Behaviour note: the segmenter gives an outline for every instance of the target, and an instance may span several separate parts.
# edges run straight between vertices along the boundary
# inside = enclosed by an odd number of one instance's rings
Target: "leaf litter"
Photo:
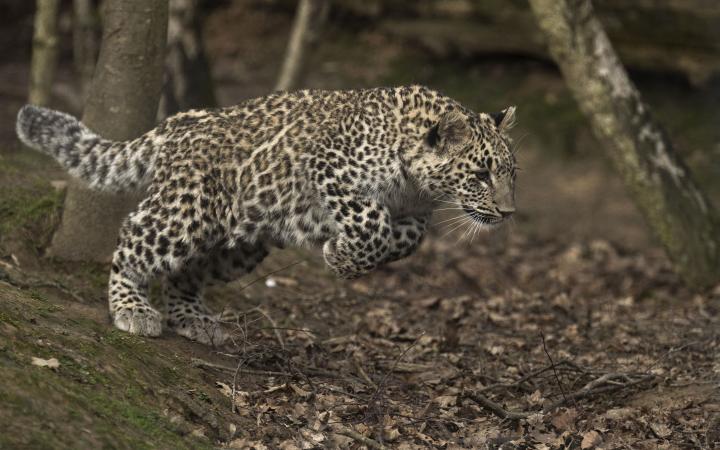
[[[235,316],[235,349],[222,352],[224,364],[195,361],[217,377],[217,388],[230,399],[238,417],[237,438],[224,445],[229,448],[641,448],[712,448],[719,434],[711,426],[720,413],[718,390],[718,316],[720,291],[698,294],[690,293],[676,279],[662,255],[653,252],[631,253],[603,241],[564,245],[558,242],[531,243],[522,237],[510,236],[505,251],[489,247],[466,250],[458,260],[437,241],[423,247],[424,257],[409,260],[367,280],[353,282],[349,294],[330,281],[313,283],[313,290],[303,290],[302,280],[315,268],[297,268],[286,274],[260,315],[257,310]],[[463,273],[494,274],[475,282],[452,269],[461,265]],[[292,304],[282,293],[292,288]],[[420,286],[415,292],[406,292],[407,286]],[[505,285],[500,279],[516,280]]]

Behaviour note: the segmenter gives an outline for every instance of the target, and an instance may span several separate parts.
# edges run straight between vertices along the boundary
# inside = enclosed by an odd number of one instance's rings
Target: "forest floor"
[[[716,448],[720,443],[720,287],[696,294],[684,287],[661,252],[647,236],[643,223],[608,166],[591,151],[581,149],[580,157],[539,146],[592,147],[594,143],[578,125],[577,113],[554,109],[568,104],[557,75],[540,68],[524,79],[511,101],[529,106],[529,120],[556,113],[565,120],[548,140],[538,126],[520,160],[517,220],[496,232],[468,239],[462,231],[443,226],[441,214],[419,253],[351,283],[333,279],[315,253],[293,250],[277,251],[253,274],[209,293],[210,304],[226,314],[234,345],[213,349],[167,333],[153,340],[113,330],[107,315],[105,265],[57,262],[42,257],[61,211],[64,174],[49,160],[21,149],[12,136],[12,121],[24,94],[0,92],[3,104],[0,114],[0,448],[417,448],[669,448]],[[247,16],[239,38],[208,36],[221,100],[226,104],[265,91],[277,66],[266,62],[247,34],[260,37],[276,60],[282,52],[283,38],[270,38],[250,25],[286,26],[287,16],[259,21]],[[405,81],[410,61],[378,36],[368,35],[359,39],[378,51],[371,54],[378,73],[364,73],[336,50],[319,48],[317,57],[327,60],[308,82],[335,87]],[[484,99],[493,107],[500,107],[501,94],[486,85],[457,95],[476,105]],[[0,67],[1,86],[19,85],[26,78],[26,66]],[[523,69],[490,65],[490,79],[509,85]],[[443,85],[459,91],[463,82],[443,74]],[[540,91],[549,111],[532,110]],[[211,16],[215,30],[233,15]],[[227,47],[227,42],[243,42],[241,48]]]

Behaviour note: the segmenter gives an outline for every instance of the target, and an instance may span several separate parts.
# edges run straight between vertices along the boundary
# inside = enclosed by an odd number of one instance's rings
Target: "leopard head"
[[[423,148],[420,156],[413,164],[413,171],[419,183],[435,201],[451,209],[456,208],[467,214],[479,225],[490,226],[498,225],[513,214],[515,210],[514,192],[516,171],[516,163],[507,132],[515,120],[515,107],[510,107],[496,114],[478,114],[462,109],[455,109],[445,112],[427,132],[422,143]]]

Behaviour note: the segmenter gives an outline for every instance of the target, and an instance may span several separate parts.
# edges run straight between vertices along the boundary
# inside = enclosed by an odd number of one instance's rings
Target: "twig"
[[[192,358],[191,362],[194,367],[204,367],[223,371],[231,373],[271,376],[280,376],[291,377],[292,375],[286,372],[272,371],[248,369],[243,369],[239,366],[235,368],[213,363],[196,358]]]
[[[231,409],[233,413],[238,413],[235,401],[236,397],[237,387],[237,378],[243,364],[244,364],[244,360],[237,361],[239,362],[233,375],[231,405]]]
[[[294,374],[287,372],[250,369],[240,369],[210,362],[197,358],[192,358],[191,361],[192,365],[196,367],[204,367],[223,371],[234,374],[237,370],[237,373],[254,375],[275,376],[282,376],[292,378]],[[353,376],[349,376],[311,367],[303,367],[297,370],[302,370],[303,375],[308,375],[359,382],[360,380]]]
[[[547,349],[544,334],[541,330],[540,332],[541,339],[542,341],[543,349],[552,367],[553,372],[557,383],[562,395],[565,402],[567,402],[567,400],[563,386],[554,363]]]
[[[355,361],[355,366],[361,378],[372,388],[377,390],[378,388],[377,384],[372,381],[362,366],[358,361]]]
[[[562,366],[568,366],[568,367],[584,374],[588,372],[571,361],[563,359],[553,364],[549,365],[525,375],[516,381],[511,383],[494,383],[476,391],[482,393],[499,388],[505,388],[516,387],[523,390],[527,390],[527,388],[522,388],[521,385],[538,376],[546,372]],[[528,391],[532,393],[532,390]]]
[[[397,366],[405,355],[416,345],[421,337],[426,333],[423,331],[406,349],[401,352],[395,360],[393,365],[389,371],[387,371],[381,380],[377,385],[377,388],[375,392],[371,397],[369,403],[374,403],[377,397],[384,388],[385,383],[390,374],[394,372]]]
[[[269,314],[259,307],[253,309],[265,317],[271,325],[275,335],[283,351],[287,350],[286,349],[284,341],[280,333],[276,323]]]
[[[599,384],[606,384],[610,382],[610,377],[603,376],[596,380],[590,382],[585,386],[577,391],[570,393],[565,397],[546,408],[546,411],[551,411],[558,407],[562,406],[567,403],[568,400],[575,400],[589,397],[601,394],[619,391],[626,388],[656,379],[655,375],[647,375],[638,379],[622,384],[615,383],[603,386]],[[607,374],[617,376],[621,375],[627,377],[627,375],[621,374]],[[599,381],[604,378],[604,380]]]
[[[378,442],[355,431],[349,428],[342,426],[337,426],[337,430],[332,431],[337,434],[342,435],[349,437],[366,446],[373,449],[380,450],[387,450],[387,447]]]
[[[505,409],[499,404],[494,402],[482,394],[474,392],[468,392],[464,395],[485,408],[489,410],[502,419],[507,419],[516,420],[525,419],[530,416],[531,413],[525,412],[521,412],[509,411]]]

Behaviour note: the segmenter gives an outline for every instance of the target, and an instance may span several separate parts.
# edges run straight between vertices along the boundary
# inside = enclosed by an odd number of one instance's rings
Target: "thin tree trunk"
[[[548,43],[551,54],[558,64],[581,109],[589,119],[595,133],[607,149],[613,164],[620,173],[636,204],[643,214],[648,224],[665,248],[680,275],[690,284],[696,287],[705,287],[720,281],[720,221],[716,212],[695,183],[683,162],[676,154],[664,131],[650,114],[650,110],[629,78],[600,23],[595,16],[590,0],[530,0],[530,4]]]
[[[73,7],[74,11],[73,18],[73,54],[76,71],[80,77],[83,102],[86,98],[91,84],[98,54],[100,38],[99,34],[100,26],[96,9],[92,0],[73,0]]]
[[[59,0],[37,0],[36,4],[37,8],[35,16],[29,96],[29,103],[39,105],[48,105],[50,99],[51,87],[56,70],[58,55],[58,36],[57,27],[59,7]]]
[[[201,17],[199,9],[200,0],[169,0],[169,16],[166,63],[166,78],[157,118],[162,119],[177,112],[195,108],[214,107],[217,103],[210,69],[203,45]]]
[[[301,75],[303,62],[308,48],[317,38],[319,30],[327,16],[329,4],[326,0],[300,0],[298,6],[281,71],[274,90],[289,90],[297,87]]]
[[[87,126],[106,138],[114,140],[125,140],[137,137],[154,126],[162,83],[167,33],[168,0],[105,0],[102,7],[103,21],[103,37],[97,65],[82,119]],[[62,259],[108,261],[116,243],[117,231],[122,220],[137,202],[139,195],[119,196],[87,190],[81,183],[74,181],[69,184],[61,224],[53,239],[49,254]]]

